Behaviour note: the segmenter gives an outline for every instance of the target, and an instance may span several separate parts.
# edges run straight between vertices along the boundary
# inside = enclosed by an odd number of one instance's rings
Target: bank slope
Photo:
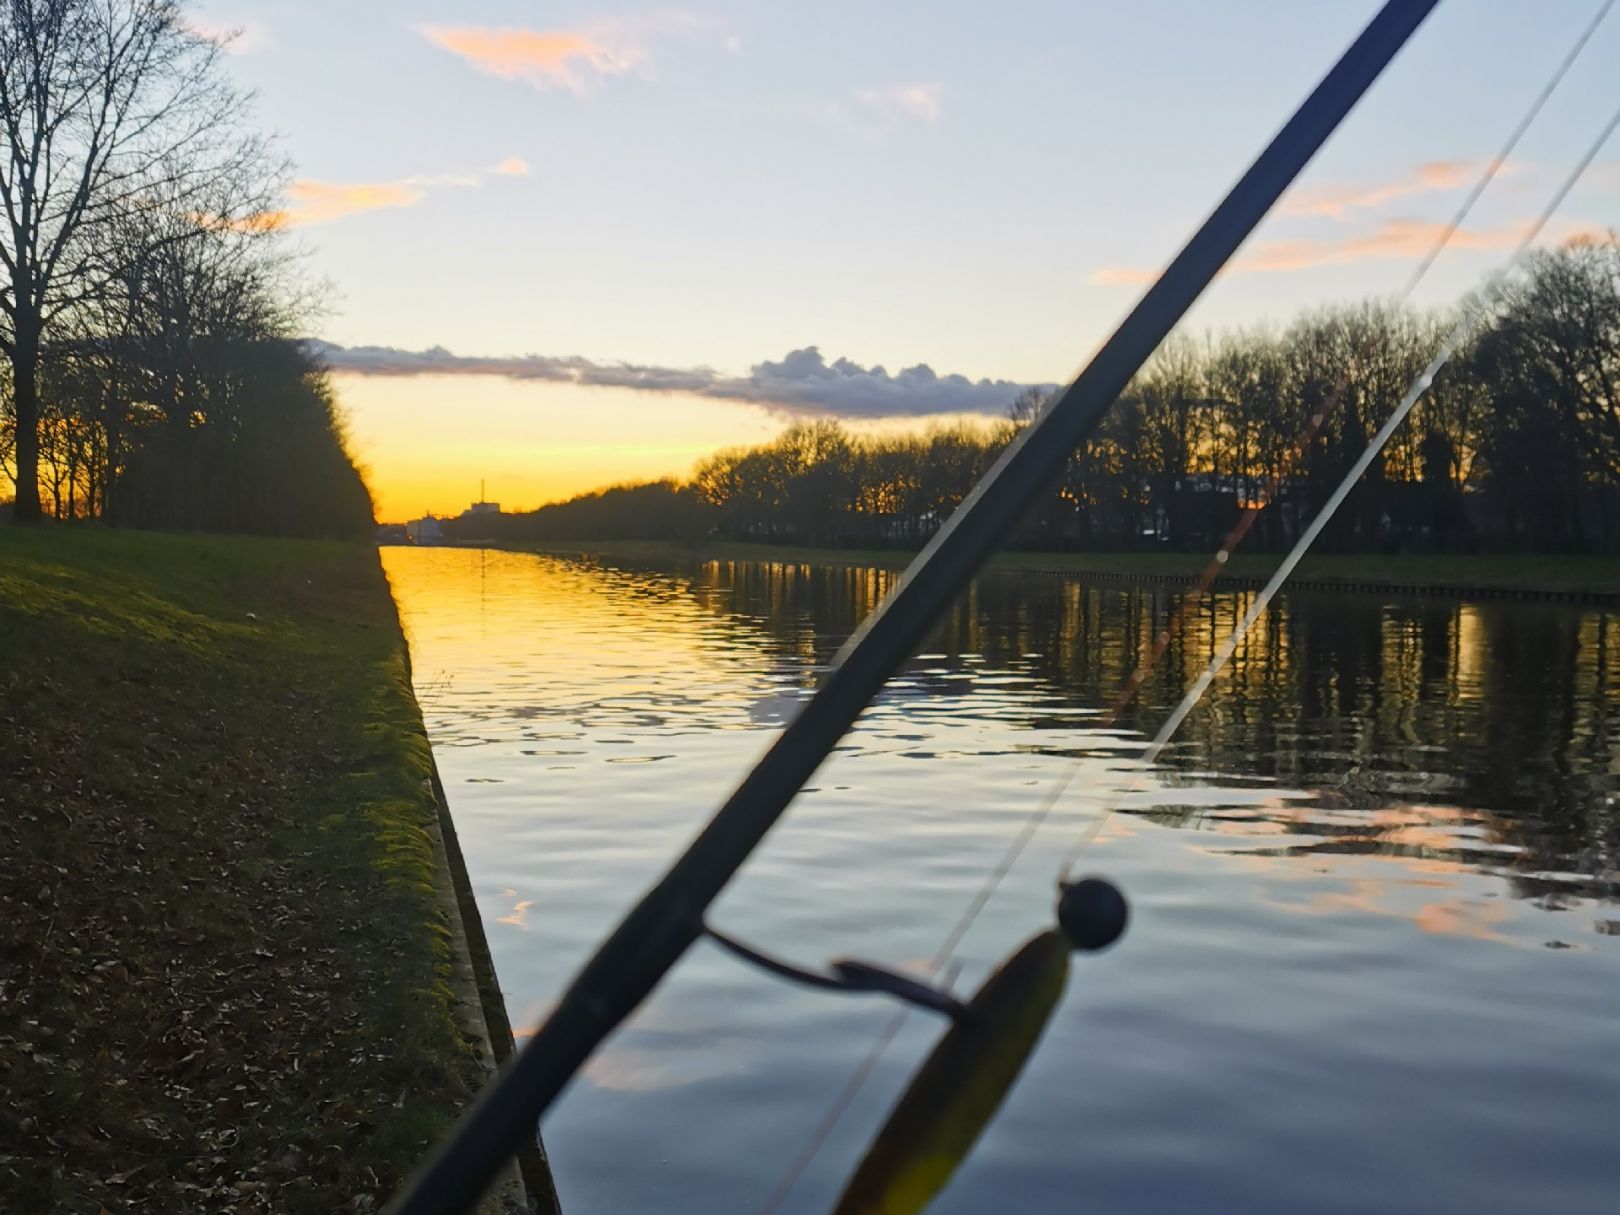
[[[309,543],[55,529],[0,532],[0,1091],[0,1210],[372,1210],[469,1098],[482,1062],[455,1018],[446,914],[437,896],[431,757],[412,695],[393,605],[373,549]]]

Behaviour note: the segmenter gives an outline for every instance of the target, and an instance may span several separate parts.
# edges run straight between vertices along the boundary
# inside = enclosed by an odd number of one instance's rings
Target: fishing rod
[[[647,996],[705,929],[703,914],[854,721],[1042,490],[1057,478],[1072,451],[1090,435],[1130,380],[1434,8],[1438,0],[1387,0],[1061,396],[1014,441],[905,571],[896,589],[859,628],[822,684],[683,854],[619,924],[572,981],[548,1017],[460,1120],[451,1135],[389,1208],[397,1215],[443,1215],[469,1210],[507,1159],[534,1133],[539,1119],[598,1046]]]
[[[1339,407],[1351,385],[1357,364],[1372,352],[1372,337],[1347,362],[1332,390],[1308,418],[1283,465],[1269,477],[1256,501],[1246,507],[1187,593],[1182,596],[1163,627],[1152,635],[1143,658],[1121,683],[1099,724],[1106,731],[1132,702],[1175,635],[1284,484],[1286,468],[1294,466]],[[1593,14],[1395,296],[1396,307],[1405,306],[1504,166],[1617,2],[1603,0]],[[1315,525],[1298,542],[1231,637],[1163,723],[1138,760],[1144,768],[1154,763],[1286,578],[1342,502],[1346,494],[1416,402],[1416,395],[1374,439],[1370,451],[1341,481]],[[1076,777],[1081,766],[1077,760],[1048,787],[923,970],[928,976],[940,972]],[[907,1013],[903,1006],[886,1024],[756,1215],[775,1215],[896,1037]],[[1568,177],[1508,262],[1504,275],[1516,265],[1609,136],[1607,129]],[[1059,892],[1067,892],[1080,859],[1121,804],[1118,795],[1093,820],[1059,867]],[[929,994],[924,998],[902,998],[904,1004],[941,1011],[962,1007],[951,992],[906,980]],[[771,961],[753,960],[791,978],[826,986],[835,985]],[[711,928],[708,935],[736,953],[742,950]],[[1459,343],[1467,326],[1452,336]],[[1454,353],[1454,341],[1442,346]]]
[[[904,1002],[945,1013],[953,1023],[912,1079],[872,1141],[833,1209],[833,1215],[916,1215],[947,1184],[1009,1092],[1051,1018],[1066,986],[1069,953],[1107,948],[1125,930],[1127,905],[1111,884],[1094,877],[1075,879],[1078,861],[1122,802],[1117,793],[1059,865],[1057,927],[1036,934],[1004,962],[966,1005],[948,991],[905,979],[928,998],[896,991]],[[1269,579],[1230,634],[1161,725],[1138,760],[1144,769],[1152,765],[1374,460],[1461,346],[1502,298],[1512,274],[1620,124],[1618,107],[1527,229],[1503,268],[1464,304],[1462,314]],[[1077,760],[1026,821],[1014,843],[929,966],[938,970],[1079,768]],[[761,1211],[773,1213],[893,1036],[903,1012],[892,1021],[812,1139]],[[1505,157],[1498,157],[1459,214],[1458,224]],[[824,982],[769,961],[768,967],[789,977]],[[1537,111],[1551,92],[1547,88],[1532,108]],[[1133,676],[1125,685],[1132,693],[1141,681]],[[1576,53],[1596,26],[1596,21],[1577,44]],[[1597,16],[1600,22],[1611,6],[1607,0]],[[1526,123],[1510,138],[1510,147],[1522,134]]]
[[[1202,696],[1297,565],[1387,443],[1469,335],[1504,296],[1507,281],[1561,205],[1620,125],[1620,108],[1616,109],[1527,229],[1504,266],[1475,297],[1465,302],[1461,315],[1427,365],[1418,373],[1391,413],[1335,487],[1331,495],[1278,566],[1230,634],[1176,706],[1144,752],[1143,762],[1152,763]]]

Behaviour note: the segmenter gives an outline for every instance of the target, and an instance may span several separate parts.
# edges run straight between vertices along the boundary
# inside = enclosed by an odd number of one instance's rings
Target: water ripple
[[[1054,867],[1080,830],[1116,810],[1084,864],[1117,878],[1134,899],[1133,931],[1111,954],[1084,960],[1035,1062],[937,1211],[1335,1211],[1610,1212],[1620,1183],[1610,1124],[1620,1088],[1620,826],[1620,626],[1604,613],[1557,605],[1300,595],[1274,603],[1158,767],[1141,765],[1143,742],[1251,598],[1220,594],[1189,614],[1135,709],[1105,730],[1101,710],[1177,602],[1177,592],[998,574],[979,580],[840,746],[715,909],[716,920],[768,948],[811,962],[851,952],[896,964],[925,958],[1053,779],[1078,765],[1075,782],[962,949],[964,985],[1049,919]],[[386,549],[384,558],[409,632],[419,691],[507,998],[519,1024],[541,1015],[570,973],[805,701],[843,641],[894,579],[888,571],[726,563],[625,568],[514,554]],[[882,1003],[792,989],[700,945],[587,1070],[545,1129],[569,1211],[746,1211],[769,1191],[889,1013]],[[914,1016],[788,1208],[821,1212],[938,1027]]]

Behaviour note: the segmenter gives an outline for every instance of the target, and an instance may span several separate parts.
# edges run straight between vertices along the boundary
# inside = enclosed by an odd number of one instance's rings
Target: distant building
[[[444,539],[440,520],[431,515],[409,521],[406,525],[406,538],[408,543],[419,545],[433,545],[441,543]]]
[[[461,518],[486,515],[501,515],[500,503],[486,500],[484,483],[481,479],[479,500],[471,504],[467,509],[462,512]]]

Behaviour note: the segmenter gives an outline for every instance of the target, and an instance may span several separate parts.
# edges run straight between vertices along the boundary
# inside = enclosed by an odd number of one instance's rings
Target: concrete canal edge
[[[486,1077],[490,1077],[514,1055],[515,1042],[485,933],[436,762],[428,746],[429,776],[437,821],[429,830],[435,853],[435,895],[445,917],[450,947],[450,982],[458,1023],[477,1051]],[[548,1160],[538,1130],[498,1179],[479,1208],[480,1215],[510,1215],[514,1212],[536,1212],[540,1215],[562,1215]],[[414,694],[409,646],[401,626],[399,636],[407,684],[425,742],[426,732]]]

